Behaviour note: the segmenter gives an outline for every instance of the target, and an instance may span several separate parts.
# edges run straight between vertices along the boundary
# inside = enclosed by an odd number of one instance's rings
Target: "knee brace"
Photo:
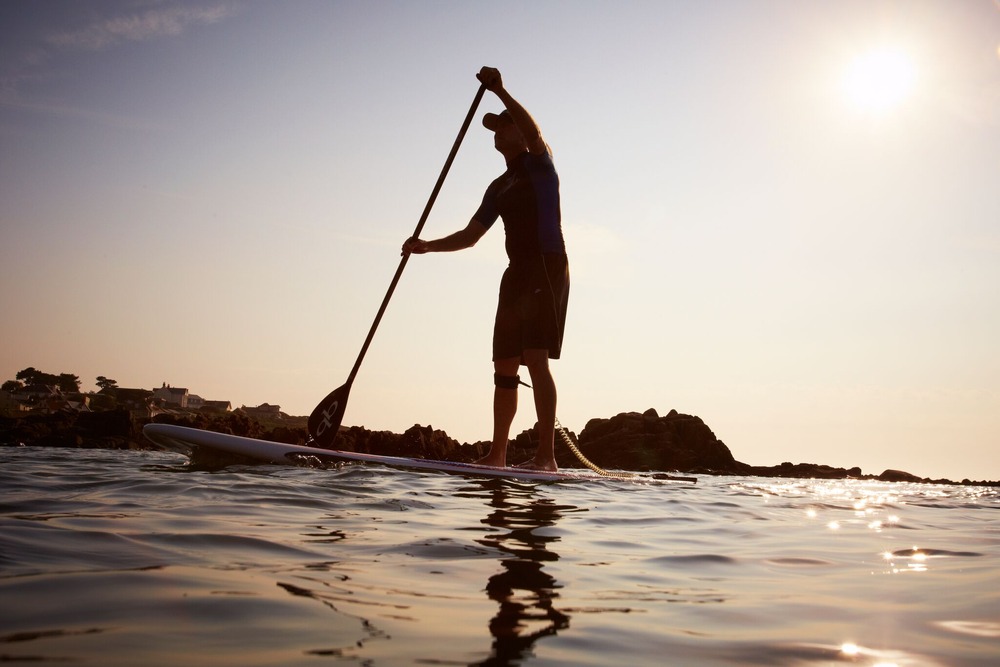
[[[496,387],[504,389],[510,389],[517,390],[519,385],[523,385],[530,388],[531,386],[521,381],[519,375],[510,376],[506,376],[495,373],[494,376],[494,383]]]

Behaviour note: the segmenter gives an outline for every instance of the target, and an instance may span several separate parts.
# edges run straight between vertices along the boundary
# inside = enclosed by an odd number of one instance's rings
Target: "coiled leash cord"
[[[579,449],[571,436],[556,417],[553,424],[561,437],[580,462],[589,469],[601,476],[620,479],[633,478],[637,476],[627,472],[614,472],[605,470],[595,464],[585,457]],[[495,385],[502,388],[517,390],[518,386],[524,386],[530,389],[531,385],[521,380],[518,375],[510,376],[503,376],[495,373],[494,378]]]
[[[626,472],[608,471],[598,466],[585,457],[574,442],[572,437],[556,418],[554,424],[562,438],[581,463],[594,472],[601,476],[620,479],[634,478],[636,475]]]

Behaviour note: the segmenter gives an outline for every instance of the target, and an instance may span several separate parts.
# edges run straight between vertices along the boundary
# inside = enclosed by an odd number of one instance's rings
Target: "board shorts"
[[[569,271],[567,255],[546,253],[534,261],[524,264],[512,264],[505,270],[500,285],[493,340],[493,360],[521,358],[523,364],[523,352],[527,349],[547,349],[550,360],[560,358],[569,294]]]

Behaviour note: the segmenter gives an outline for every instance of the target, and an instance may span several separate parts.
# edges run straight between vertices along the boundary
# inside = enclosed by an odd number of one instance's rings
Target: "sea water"
[[[987,665],[1000,665],[1000,496],[997,489],[931,485],[701,476],[696,484],[660,480],[530,483],[355,465],[329,469],[234,465],[218,471],[192,470],[180,455],[155,452],[0,448],[0,663],[114,666],[255,665]]]

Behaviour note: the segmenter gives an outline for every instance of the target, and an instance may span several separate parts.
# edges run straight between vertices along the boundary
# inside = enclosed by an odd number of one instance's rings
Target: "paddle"
[[[316,445],[322,447],[329,447],[336,438],[343,416],[350,390],[354,380],[408,259],[408,255],[403,255],[362,348],[345,384],[334,390],[319,403],[310,416],[308,422],[308,431]],[[481,85],[476,94],[472,104],[412,236],[418,238],[463,139],[485,91],[485,85]]]

